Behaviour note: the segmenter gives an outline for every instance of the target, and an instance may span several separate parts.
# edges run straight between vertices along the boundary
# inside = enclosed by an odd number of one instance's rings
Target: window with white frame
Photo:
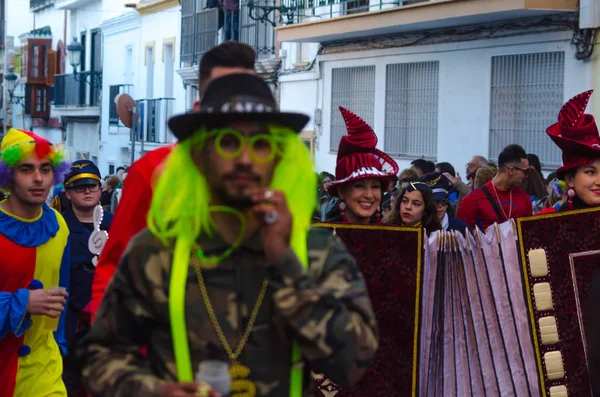
[[[341,106],[344,107],[356,114],[372,126],[374,121],[375,89],[375,66],[360,66],[356,67],[336,68],[332,69],[331,109],[330,148],[331,151],[337,151],[341,139],[347,132],[345,123],[337,107]]]
[[[545,130],[557,121],[557,115],[563,103],[564,89],[564,51],[500,56],[492,57],[491,84],[491,94],[489,148],[489,158],[496,159],[503,148],[510,144],[519,144],[529,153],[537,154],[544,165],[555,167],[561,163],[560,149],[545,135]]]
[[[425,62],[394,64],[387,65],[386,76],[386,103],[384,137],[384,149],[387,154],[398,156],[435,158],[437,154],[437,144],[439,88],[439,62],[435,61]]]

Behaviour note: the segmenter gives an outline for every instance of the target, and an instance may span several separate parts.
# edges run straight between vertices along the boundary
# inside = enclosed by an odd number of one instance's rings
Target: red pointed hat
[[[389,156],[380,150],[376,148],[378,140],[376,135],[372,128],[361,118],[352,112],[340,106],[339,108],[344,119],[348,134],[342,137],[338,151],[336,169],[336,179],[328,188],[328,192],[333,195],[337,195],[337,187],[344,184],[360,179],[374,178],[381,179],[383,183],[383,188],[386,189],[399,172],[399,168],[396,162]]]
[[[557,170],[558,177],[562,179],[565,173],[574,169],[591,163],[600,158],[600,136],[593,116],[589,114],[584,113],[593,92],[593,90],[589,90],[578,95],[570,99],[561,109],[558,116],[558,122],[547,129],[547,133],[557,146],[561,149],[562,153],[563,167]]]

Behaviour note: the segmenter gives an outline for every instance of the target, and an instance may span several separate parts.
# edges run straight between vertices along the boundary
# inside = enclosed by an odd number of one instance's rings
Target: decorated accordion
[[[403,396],[452,397],[476,396],[497,397],[513,396],[542,397],[593,396],[588,365],[589,353],[586,341],[586,323],[591,280],[596,272],[600,273],[600,210],[585,210],[566,214],[555,214],[512,221],[464,236],[456,232],[437,232],[427,238],[421,230],[382,226],[330,225],[356,258],[365,277],[380,329],[380,346],[372,367],[357,385],[348,389],[339,388],[324,376],[315,378],[315,396],[358,396],[364,397]]]

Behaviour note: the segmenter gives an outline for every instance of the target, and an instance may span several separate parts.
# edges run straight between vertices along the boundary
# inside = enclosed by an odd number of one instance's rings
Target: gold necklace
[[[492,180],[492,185],[501,210],[506,219],[506,220],[511,219],[512,211],[512,190],[513,189],[509,188],[510,195],[509,204],[509,212],[508,217],[504,209],[500,199],[493,181]]]
[[[229,358],[235,363],[244,348],[254,324],[267,291],[268,283],[268,278],[264,280],[255,305],[253,309],[245,331],[234,352],[227,340],[218,321],[208,295],[208,293],[200,267],[197,261],[194,265],[201,292],[209,317],[217,335]]]

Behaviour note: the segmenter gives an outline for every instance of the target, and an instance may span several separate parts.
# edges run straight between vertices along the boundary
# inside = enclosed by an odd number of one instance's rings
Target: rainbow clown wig
[[[53,168],[54,176],[54,186],[63,182],[64,175],[70,170],[70,164],[65,158],[65,153],[61,146],[53,145],[47,140],[31,132],[12,128],[9,130],[3,139],[0,148],[0,189],[9,190],[14,168],[17,164],[29,158],[34,155],[40,159],[49,159]]]

